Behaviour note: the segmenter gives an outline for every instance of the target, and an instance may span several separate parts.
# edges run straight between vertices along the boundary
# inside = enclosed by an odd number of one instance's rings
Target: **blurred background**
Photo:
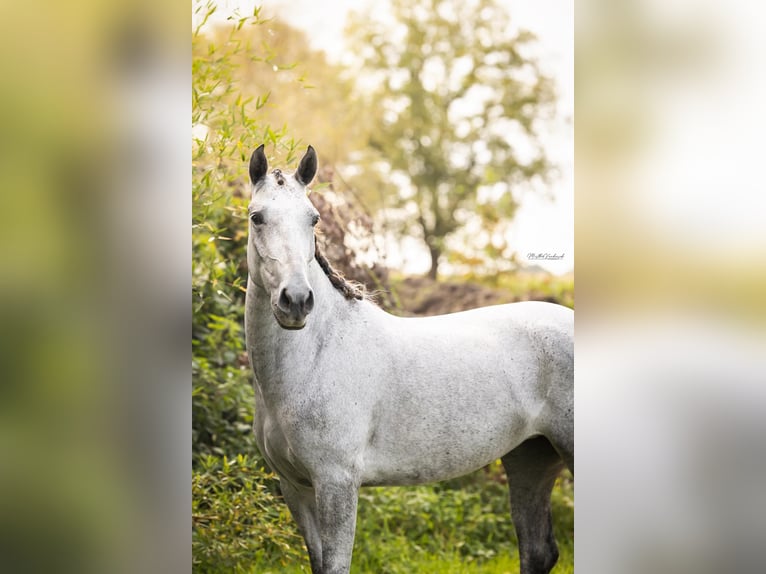
[[[754,2],[631,1],[616,3],[593,0],[576,4],[576,235],[578,302],[576,325],[577,567],[582,572],[752,573],[764,570],[762,551],[766,540],[766,340],[764,331],[766,280],[766,233],[762,155],[766,118],[762,102],[766,100],[766,9]]]
[[[194,557],[218,564],[223,554],[235,562],[261,548],[262,561],[278,555],[301,565],[300,544],[288,528],[285,509],[249,445],[247,367],[239,365],[236,266],[244,158],[258,141],[266,142],[270,161],[292,167],[308,142],[318,148],[324,174],[315,182],[311,200],[326,201],[323,222],[329,258],[379,293],[380,304],[401,314],[446,311],[441,285],[452,284],[461,305],[549,296],[570,305],[571,288],[555,289],[575,264],[556,209],[569,216],[566,155],[550,143],[569,128],[568,82],[555,70],[555,47],[547,28],[573,9],[553,5],[539,21],[522,15],[530,3],[504,3],[513,41],[524,28],[538,37],[517,45],[523,60],[535,59],[522,84],[539,84],[538,97],[526,113],[537,119],[532,136],[521,126],[512,151],[497,146],[503,162],[515,154],[518,169],[492,167],[483,149],[453,180],[480,176],[489,190],[462,198],[453,220],[462,226],[425,242],[427,229],[435,229],[436,210],[419,222],[410,204],[448,208],[439,190],[413,180],[424,157],[400,142],[398,101],[414,89],[405,75],[355,84],[363,93],[348,98],[341,80],[314,85],[310,71],[323,65],[372,67],[377,55],[350,43],[338,57],[320,37],[371,38],[394,19],[329,9],[306,33],[308,10],[266,3],[248,33],[272,29],[271,41],[229,40],[228,19],[234,6],[222,5],[196,33],[208,7],[192,3],[193,57],[189,50],[189,3],[71,1],[65,4],[3,3],[0,7],[0,412],[0,570],[12,572],[189,572]],[[621,3],[585,0],[576,4],[576,239],[578,290],[576,351],[577,457],[576,564],[581,572],[763,572],[761,551],[766,541],[765,365],[764,298],[766,284],[762,154],[764,129],[766,12],[757,2],[635,0]],[[465,485],[446,485],[441,491],[413,490],[407,507],[397,492],[371,491],[364,529],[385,528],[390,550],[462,559],[473,568],[513,558],[513,541],[503,514],[500,477],[491,467]],[[349,128],[337,143],[309,125],[324,118],[276,88],[299,82],[326,107],[369,97],[365,115],[352,107],[330,117]],[[235,95],[247,82],[232,64],[245,50],[271,69],[267,86],[246,103]],[[539,236],[557,238],[530,248],[567,256],[561,269],[526,260],[525,233],[549,213],[554,222]],[[468,105],[446,135],[455,147],[482,125]],[[557,488],[557,529],[570,529],[572,499],[566,481]],[[189,351],[189,221],[192,216],[194,348]],[[554,278],[518,286],[527,266],[539,265]],[[226,189],[203,180],[210,152],[220,163],[210,176],[235,184]],[[282,22],[307,36],[278,48]],[[498,168],[514,174],[511,190],[495,187]],[[229,546],[238,524],[250,536],[236,552]],[[205,491],[222,514],[192,506]],[[402,39],[396,32],[379,42],[387,60],[401,57],[384,46]],[[438,119],[440,92],[419,101]],[[413,309],[404,305],[431,291],[434,303]],[[474,216],[498,234],[471,232]],[[214,135],[227,145],[199,155]],[[430,246],[442,252],[432,281]],[[487,198],[498,198],[503,217],[486,209]],[[387,128],[369,140],[369,122],[382,122]],[[311,134],[286,116],[301,112]],[[363,183],[380,178],[384,197]],[[437,66],[426,77],[444,80],[446,72]],[[380,559],[377,546],[357,554]],[[189,116],[192,127],[192,170],[189,166]],[[244,510],[258,501],[259,519]],[[324,64],[308,65],[320,49]],[[287,53],[303,45],[306,58]],[[537,215],[522,216],[539,203]]]

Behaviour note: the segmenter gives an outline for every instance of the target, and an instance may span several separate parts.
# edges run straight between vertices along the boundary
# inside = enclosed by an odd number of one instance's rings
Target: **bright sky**
[[[535,49],[536,55],[544,69],[556,81],[559,98],[559,113],[556,121],[544,138],[544,144],[549,157],[562,174],[551,186],[552,201],[530,193],[521,196],[521,206],[515,217],[509,239],[519,255],[520,261],[525,261],[529,253],[564,254],[564,259],[528,261],[558,274],[566,273],[574,268],[574,160],[574,135],[573,124],[574,102],[574,1],[564,2],[560,0],[500,0],[511,14],[512,24],[535,33],[538,39]],[[278,15],[294,26],[304,30],[313,46],[326,52],[331,59],[339,61],[345,49],[343,30],[349,10],[365,5],[365,0],[265,0],[218,0],[219,9],[215,19],[223,19],[238,9],[241,15],[251,14],[256,4],[262,5],[264,16]],[[423,253],[403,259],[402,265],[407,273],[425,272],[428,267],[427,254]]]

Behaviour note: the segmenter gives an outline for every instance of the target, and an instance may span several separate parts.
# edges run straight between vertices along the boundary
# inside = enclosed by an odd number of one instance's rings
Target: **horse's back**
[[[518,327],[534,328],[547,327],[558,327],[564,332],[572,332],[574,315],[572,309],[558,304],[542,301],[522,301],[479,308],[441,316],[446,317],[463,317],[481,322],[485,324],[495,324]]]
[[[573,310],[565,306],[544,301],[521,301],[523,302],[508,303],[482,307],[453,313],[410,319],[424,324],[429,322],[458,323],[477,325],[490,329],[495,325],[511,325],[516,326],[527,325],[531,326],[547,324],[558,325],[571,331],[573,327]]]
[[[488,349],[501,348],[496,351],[502,357],[512,358],[519,351],[519,347],[530,344],[544,354],[554,354],[559,359],[572,361],[574,314],[572,310],[561,305],[539,301],[525,301],[484,307],[454,313],[423,318],[407,319],[402,330],[407,332],[404,336],[416,343],[419,336],[421,344],[434,344],[438,347],[454,345],[467,345],[469,349],[477,343]]]

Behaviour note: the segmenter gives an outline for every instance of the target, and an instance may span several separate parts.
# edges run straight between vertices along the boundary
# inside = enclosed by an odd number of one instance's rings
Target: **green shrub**
[[[201,457],[192,478],[192,529],[193,572],[210,574],[235,572],[240,573],[278,571],[283,567],[308,564],[304,543],[286,506],[278,493],[277,476],[265,471],[258,460],[240,455],[230,461],[223,457]]]

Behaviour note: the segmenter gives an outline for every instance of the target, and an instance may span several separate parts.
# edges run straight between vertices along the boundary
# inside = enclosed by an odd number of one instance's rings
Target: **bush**
[[[309,567],[304,544],[284,502],[278,494],[277,476],[265,471],[259,460],[240,455],[230,461],[225,457],[201,457],[192,478],[193,570],[202,574],[266,572],[270,569],[303,564]]]

